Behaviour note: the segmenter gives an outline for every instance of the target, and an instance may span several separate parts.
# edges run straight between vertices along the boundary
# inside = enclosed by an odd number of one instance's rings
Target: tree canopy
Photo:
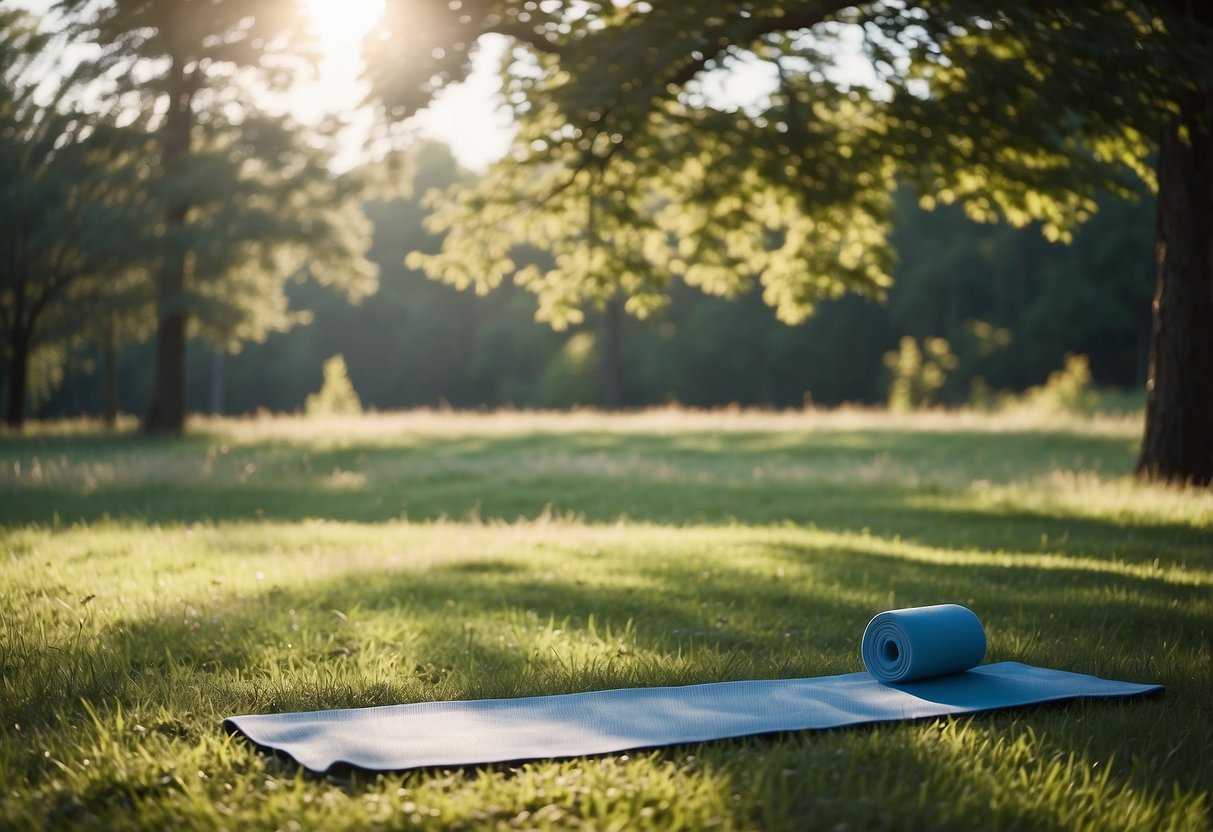
[[[1066,239],[1094,211],[1097,192],[1135,195],[1137,179],[1154,188],[1148,138],[1170,111],[1176,73],[1206,72],[1197,41],[1172,36],[1174,25],[1134,4],[1086,4],[1074,9],[1030,2],[1005,11],[988,2],[906,3],[779,2],[758,3],[464,3],[416,22],[411,3],[389,5],[389,35],[371,45],[384,112],[402,118],[425,106],[434,91],[466,76],[476,41],[487,32],[510,34],[518,44],[506,57],[507,94],[522,128],[512,154],[472,191],[459,190],[434,223],[453,232],[439,257],[422,260],[432,274],[460,285],[491,285],[516,271],[508,256],[511,246],[539,244],[574,268],[518,275],[540,294],[545,316],[563,322],[572,308],[622,290],[642,313],[676,274],[712,293],[729,294],[756,276],[783,318],[797,321],[820,299],[847,288],[878,295],[888,282],[887,238],[891,191],[901,182],[916,186],[926,206],[959,202],[976,221],[1040,222],[1049,239]],[[744,106],[715,99],[705,90],[709,73],[743,65],[768,67],[770,92]],[[611,275],[598,275],[592,251],[602,243],[610,247]],[[842,71],[844,58],[863,71]]]

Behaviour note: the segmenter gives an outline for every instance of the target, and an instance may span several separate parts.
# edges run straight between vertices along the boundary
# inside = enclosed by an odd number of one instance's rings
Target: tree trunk
[[[25,401],[28,372],[29,330],[24,324],[26,315],[26,281],[18,279],[14,288],[11,327],[9,334],[8,399],[4,422],[12,429],[22,429],[25,418]]]
[[[1157,274],[1147,388],[1146,426],[1136,473],[1143,478],[1208,485],[1213,482],[1213,133],[1213,91],[1184,95],[1179,122],[1163,132],[1157,163],[1159,182],[1156,235]],[[1186,125],[1187,139],[1180,134],[1180,124]]]
[[[220,349],[215,349],[212,355],[210,386],[210,412],[214,415],[221,415],[224,408],[224,384],[223,380],[224,360],[224,354]]]
[[[25,405],[29,356],[29,339],[19,323],[11,331],[9,345],[10,351],[8,373],[8,398],[5,421],[8,427],[19,431],[23,426],[25,419]]]
[[[184,376],[185,354],[185,318],[181,312],[171,312],[161,317],[157,333],[154,384],[151,401],[144,423],[144,431],[151,433],[181,434],[184,426],[184,407],[185,389]]]
[[[103,349],[103,418],[106,428],[112,430],[116,425],[118,411],[117,374],[116,362],[117,354],[117,338],[112,326],[110,331],[106,333]]]
[[[158,324],[155,369],[151,399],[143,427],[149,433],[181,434],[184,426],[185,406],[185,356],[186,318],[183,298],[190,255],[185,233],[190,205],[187,197],[181,197],[167,207],[165,237],[169,242],[157,280]],[[170,105],[165,124],[165,169],[168,176],[180,180],[189,163],[192,120],[192,92],[180,60],[173,58],[169,72]]]
[[[606,302],[603,319],[603,342],[602,365],[603,407],[608,411],[618,410],[622,405],[621,386],[621,354],[623,303],[621,297],[615,296]]]

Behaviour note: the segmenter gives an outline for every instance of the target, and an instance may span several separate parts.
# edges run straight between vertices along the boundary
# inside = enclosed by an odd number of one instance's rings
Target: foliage
[[[1097,405],[1099,397],[1093,388],[1088,356],[1068,354],[1063,367],[1051,373],[1044,384],[1030,388],[1020,396],[1008,398],[1004,406],[1012,409],[1021,408],[1052,413],[1088,413]]]
[[[343,353],[365,404],[382,410],[446,402],[457,407],[511,403],[522,405],[538,404],[535,387],[547,361],[560,349],[561,337],[532,323],[535,307],[532,296],[507,286],[486,296],[471,296],[433,282],[405,267],[404,258],[409,249],[435,249],[439,243],[423,229],[422,195],[431,188],[448,186],[463,177],[445,145],[423,144],[411,150],[407,165],[415,172],[407,181],[412,196],[368,202],[364,209],[373,223],[372,245],[367,254],[382,276],[372,302],[351,306],[337,293],[311,282],[291,287],[289,297],[292,305],[314,310],[312,323],[252,346],[228,361],[225,377],[228,405],[238,412],[264,406],[279,410],[297,409],[311,388],[314,370],[327,356]],[[277,382],[270,392],[257,383],[270,367]]]
[[[783,320],[800,320],[821,300],[852,289],[879,297],[888,283],[888,223],[894,185],[908,183],[926,208],[956,204],[974,221],[1034,224],[1052,241],[1067,241],[1096,210],[1100,193],[1127,197],[1160,187],[1156,276],[1159,286],[1147,389],[1149,421],[1139,471],[1144,476],[1213,484],[1213,447],[1206,422],[1213,396],[1197,397],[1213,370],[1213,304],[1208,301],[1213,216],[1202,197],[1213,136],[1213,65],[1207,59],[1213,16],[1208,3],[1109,0],[1087,3],[932,0],[922,3],[761,0],[723,7],[715,3],[506,2],[459,5],[416,25],[404,3],[389,7],[388,30],[369,53],[377,62],[376,91],[388,120],[406,117],[468,71],[469,56],[486,33],[507,34],[517,42],[503,63],[507,97],[522,125],[511,159],[498,167],[526,166],[491,185],[537,213],[538,224],[514,217],[489,194],[462,194],[440,223],[449,228],[482,220],[475,237],[449,237],[441,256],[416,260],[432,276],[471,286],[488,264],[487,286],[516,271],[507,255],[519,243],[555,241],[556,270],[514,274],[540,295],[543,315],[560,326],[614,294],[630,295],[638,315],[661,301],[672,274],[727,297],[756,280]],[[621,214],[618,247],[628,267],[615,282],[597,253],[617,243],[595,232],[597,183],[608,183]],[[713,72],[764,67],[771,81],[769,93],[734,105],[711,92]],[[638,252],[649,268],[633,268]]]
[[[903,335],[947,337],[959,361],[935,401],[956,406],[970,400],[971,386],[979,375],[992,391],[1020,391],[1045,379],[1067,352],[1089,355],[1095,384],[1126,388],[1140,407],[1149,330],[1147,273],[1154,257],[1148,226],[1153,204],[1118,204],[1105,197],[1099,214],[1080,230],[1071,246],[1048,246],[1036,230],[976,225],[954,207],[925,213],[911,194],[901,193],[893,231],[897,263],[887,305],[850,297],[825,303],[821,313],[796,326],[782,325],[755,290],[728,301],[675,282],[668,305],[642,321],[628,318],[623,323],[623,395],[628,408],[676,401],[703,408],[730,404],[800,407],[807,392],[818,405],[886,401],[888,381],[882,357]],[[312,321],[223,359],[221,384],[227,412],[297,411],[317,385],[316,370],[331,354],[342,353],[365,406],[381,410],[447,404],[458,407],[587,405],[602,399],[597,362],[582,366],[574,386],[585,398],[548,398],[542,381],[568,339],[582,332],[597,336],[601,320],[595,312],[562,334],[534,324],[535,297],[508,283],[484,296],[454,290],[403,266],[408,250],[437,251],[441,241],[424,231],[423,193],[473,175],[458,171],[444,146],[423,147],[410,197],[366,204],[375,231],[368,257],[380,270],[380,284],[372,302],[349,305],[342,294],[310,281],[286,286],[289,307],[312,310]],[[101,411],[97,368],[103,354],[87,343],[76,343],[68,360],[64,385],[39,412],[43,417]],[[147,345],[130,345],[119,353],[119,388],[124,410],[142,411],[153,357]],[[210,346],[195,341],[188,361],[190,408],[208,410],[214,365]]]
[[[956,368],[958,363],[947,340],[940,337],[924,338],[921,345],[911,336],[902,336],[897,352],[886,353],[884,361],[892,376],[888,397],[889,410],[900,412],[928,407],[933,401],[935,395],[944,384],[948,373]]]
[[[1144,386],[1149,334],[1149,310],[1152,286],[1146,277],[1156,261],[1151,230],[1156,207],[1149,196],[1135,204],[1101,196],[1098,213],[1078,230],[1071,246],[1048,245],[1035,230],[975,224],[955,205],[924,213],[912,192],[899,193],[892,240],[897,254],[896,283],[889,296],[888,309],[895,331],[920,338],[937,333],[952,342],[960,363],[942,395],[958,403],[975,376],[981,375],[993,388],[1020,390],[1039,382],[1070,352],[1090,355],[1094,375],[1103,385]]]
[[[160,216],[184,206],[187,212],[178,230],[172,221],[148,222],[140,245],[144,269],[156,276],[175,258],[188,254],[183,286],[169,299],[159,290],[159,309],[188,310],[192,332],[229,351],[307,318],[287,312],[283,281],[304,275],[342,290],[352,299],[364,297],[375,288],[375,271],[362,257],[370,229],[358,206],[359,183],[352,177],[333,176],[329,170],[331,127],[308,129],[284,116],[269,114],[255,100],[266,91],[284,91],[308,58],[295,0],[227,0],[206,4],[108,2],[98,6],[75,0],[60,0],[58,10],[67,16],[69,37],[96,44],[99,56],[81,64],[92,73],[103,73],[111,83],[101,89],[104,104],[156,138],[142,160],[144,197]],[[175,146],[168,100],[175,93],[189,123],[195,125],[184,148]]]
[[[141,191],[157,221],[147,223],[139,241],[140,260],[153,289],[157,320],[158,367],[146,425],[153,430],[179,431],[184,408],[185,337],[193,333],[228,351],[305,320],[307,315],[287,310],[284,283],[304,275],[341,290],[351,299],[363,298],[375,288],[376,272],[363,256],[371,231],[358,202],[362,184],[356,177],[334,175],[329,167],[335,124],[307,128],[262,106],[265,95],[284,91],[309,59],[301,7],[295,0],[218,0],[208,3],[60,0],[55,9],[66,18],[66,37],[96,47],[79,67],[105,82],[79,96],[98,102],[149,138],[148,152],[141,160]]]
[[[978,355],[983,358],[988,357],[997,351],[1006,347],[1012,342],[1011,332],[1006,327],[996,327],[986,321],[976,320],[970,320],[965,323],[965,327],[974,339]]]
[[[0,334],[4,339],[8,405],[5,419],[14,427],[22,424],[26,398],[36,403],[55,385],[46,386],[63,363],[30,362],[33,356],[62,355],[68,342],[87,328],[68,320],[67,309],[104,307],[126,291],[125,275],[134,255],[133,241],[148,217],[142,210],[142,201],[133,189],[141,143],[108,119],[82,114],[69,97],[90,74],[63,81],[48,73],[50,35],[36,18],[20,10],[2,9],[0,15],[0,262]]]
[[[919,828],[1204,829],[1210,825],[1213,725],[1209,718],[1213,494],[1138,484],[1127,478],[1142,422],[1049,420],[1049,427],[968,414],[725,414],[663,412],[620,416],[426,413],[330,420],[290,418],[196,422],[183,442],[163,443],[73,425],[0,436],[0,614],[1,826],[8,828],[239,828],[502,827],[685,829]],[[861,628],[878,609],[958,598],[979,612],[990,635],[990,657],[1167,685],[1166,695],[1117,703],[1092,702],[849,730],[773,736],[587,758],[378,776],[339,770],[318,778],[221,731],[224,715],[858,671]]]
[[[61,383],[64,377],[67,352],[63,342],[41,344],[30,351],[28,356],[29,374],[26,390],[26,398],[31,408],[35,408],[45,401]]]
[[[344,358],[340,354],[330,357],[325,363],[323,369],[323,385],[319,391],[308,396],[305,405],[305,413],[311,417],[324,417],[357,414],[362,412],[361,402],[350,379]]]
[[[442,202],[433,227],[450,231],[439,254],[414,257],[412,264],[458,287],[493,287],[510,274],[540,296],[540,317],[564,326],[617,292],[631,299],[631,312],[647,314],[666,297],[675,275],[712,293],[733,296],[755,279],[783,320],[799,321],[820,301],[850,289],[881,297],[889,284],[888,230],[892,191],[899,178],[916,186],[925,207],[956,203],[975,221],[1007,220],[1018,227],[1036,220],[1049,239],[1070,239],[1076,225],[1092,217],[1100,192],[1131,196],[1138,181],[1152,185],[1147,137],[1171,113],[1169,102],[1188,81],[1199,85],[1207,72],[1198,31],[1178,25],[1167,8],[1108,2],[1074,8],[1035,3],[1004,11],[986,2],[799,4],[767,0],[735,9],[706,3],[562,4],[464,4],[417,21],[405,5],[389,6],[386,35],[370,49],[377,94],[388,118],[403,118],[423,107],[440,88],[465,76],[478,39],[489,32],[510,35],[517,45],[505,58],[506,95],[521,126],[513,153],[476,186],[456,189]],[[712,72],[744,67],[769,73],[770,93],[739,108],[708,92]],[[523,244],[550,252],[553,268],[522,267],[511,256]],[[1115,97],[1091,96],[1090,88],[1107,82],[1108,55],[1114,55]],[[845,59],[864,68],[845,74],[836,67]]]

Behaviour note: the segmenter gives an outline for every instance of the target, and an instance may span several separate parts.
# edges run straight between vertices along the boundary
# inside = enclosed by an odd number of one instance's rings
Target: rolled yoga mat
[[[260,746],[284,752],[309,769],[322,772],[339,763],[376,771],[571,757],[769,733],[965,714],[1076,698],[1133,696],[1161,690],[1161,685],[1138,684],[1008,662],[978,666],[985,654],[986,638],[978,618],[968,609],[952,604],[884,612],[872,619],[865,631],[861,651],[868,671],[836,676],[795,679],[724,682],[673,687],[623,689],[508,699],[432,702],[367,708],[230,717],[224,724]]]
[[[984,630],[977,616],[968,608],[953,604],[939,605],[890,611],[878,614],[869,623],[862,638],[861,651],[864,664],[870,674],[879,681],[888,684],[918,680],[963,672],[979,665],[985,656],[987,644]]]

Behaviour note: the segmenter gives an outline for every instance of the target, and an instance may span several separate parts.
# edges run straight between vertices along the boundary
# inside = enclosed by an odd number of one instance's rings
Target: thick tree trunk
[[[1213,133],[1213,92],[1188,94],[1181,102],[1181,120],[1162,135],[1158,158],[1159,188],[1156,231],[1157,280],[1153,306],[1152,340],[1147,383],[1146,427],[1137,472],[1142,477],[1203,485],[1213,484]],[[1186,138],[1180,133],[1179,124],[1186,125]]]
[[[183,298],[190,255],[185,231],[190,206],[187,197],[181,197],[167,208],[165,237],[171,242],[157,279],[158,307],[158,322],[155,371],[150,405],[143,424],[144,430],[151,433],[180,434],[184,428],[185,406],[185,357],[186,317]],[[169,70],[171,102],[165,125],[165,168],[170,177],[180,177],[189,163],[192,122],[192,92],[179,59],[174,59]]]
[[[605,305],[603,320],[603,341],[602,364],[603,403],[605,410],[612,411],[620,409],[622,403],[621,386],[621,367],[623,300],[617,296],[611,298]]]
[[[144,430],[150,433],[180,434],[184,426],[185,381],[184,376],[185,354],[185,316],[180,312],[171,312],[162,316],[158,325],[153,390],[151,401],[144,423]]]
[[[180,269],[168,268],[160,277],[157,288],[161,295],[156,347],[152,396],[143,426],[146,432],[176,434],[183,431],[185,412],[185,334],[186,322],[177,300],[183,288],[183,263]]]

